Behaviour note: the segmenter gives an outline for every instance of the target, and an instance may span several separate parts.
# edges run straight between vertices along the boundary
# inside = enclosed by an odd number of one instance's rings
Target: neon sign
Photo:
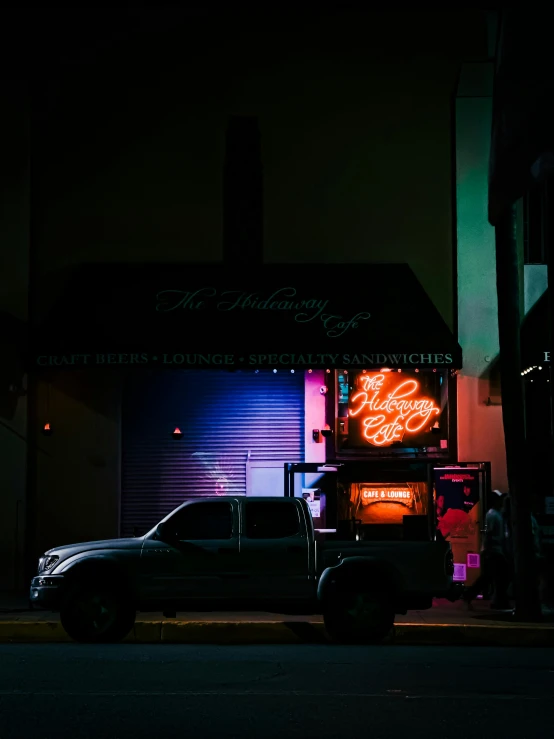
[[[406,487],[386,487],[375,485],[362,487],[361,495],[362,499],[362,505],[366,505],[378,502],[390,502],[401,503],[405,505],[410,505],[412,501],[412,492],[410,488]]]
[[[414,379],[405,380],[399,383],[396,373],[378,373],[374,372],[358,376],[358,391],[351,396],[349,403],[349,417],[360,417],[363,436],[367,442],[375,446],[388,446],[396,442],[401,442],[406,434],[412,435],[420,432],[432,424],[433,419],[440,414],[440,409],[432,399],[424,396],[420,392],[420,384]]]

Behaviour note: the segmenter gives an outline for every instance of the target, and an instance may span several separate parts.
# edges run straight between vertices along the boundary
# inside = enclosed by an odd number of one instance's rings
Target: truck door
[[[227,501],[204,501],[192,502],[177,510],[165,525],[170,533],[166,542],[156,541],[145,542],[142,554],[142,571],[145,590],[148,597],[164,600],[179,599],[215,599],[229,596],[229,580],[235,575],[238,567],[238,505],[235,500]]]
[[[310,576],[310,541],[297,501],[286,499],[275,501],[245,500],[242,504],[240,550],[241,588],[245,589],[244,595],[249,598],[276,599],[307,599],[312,596],[314,584]]]

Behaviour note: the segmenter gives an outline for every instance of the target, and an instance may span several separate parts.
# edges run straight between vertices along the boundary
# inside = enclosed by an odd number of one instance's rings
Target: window
[[[299,521],[297,508],[293,503],[253,502],[245,504],[245,533],[248,538],[255,539],[274,539],[291,537],[299,534]]]
[[[203,502],[190,504],[181,510],[171,518],[168,524],[175,533],[177,540],[188,540],[232,539],[233,522],[232,504],[225,502]]]

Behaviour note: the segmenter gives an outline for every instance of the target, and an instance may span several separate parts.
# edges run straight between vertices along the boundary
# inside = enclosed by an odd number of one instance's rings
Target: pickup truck
[[[39,560],[38,575],[31,580],[30,605],[60,612],[61,623],[70,637],[79,642],[113,642],[122,640],[133,628],[137,611],[160,611],[168,618],[175,617],[178,610],[241,610],[323,614],[327,631],[334,641],[361,643],[381,641],[393,627],[395,614],[431,607],[433,597],[457,598],[452,582],[453,560],[450,545],[440,541],[320,541],[306,501],[300,498],[215,496],[185,502],[144,536],[73,544],[50,549]]]

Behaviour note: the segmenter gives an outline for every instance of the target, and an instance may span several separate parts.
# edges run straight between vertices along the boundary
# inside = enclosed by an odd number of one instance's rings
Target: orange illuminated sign
[[[365,505],[376,502],[395,502],[407,505],[411,504],[413,495],[410,487],[393,487],[374,485],[369,486],[363,486],[361,490],[362,504]]]
[[[420,383],[413,378],[399,382],[398,374],[392,372],[382,373],[373,372],[358,376],[358,391],[351,396],[349,404],[349,417],[360,417],[363,438],[369,443],[376,446],[388,446],[395,442],[401,442],[405,435],[417,434],[433,424],[434,419],[440,414],[440,409],[432,399],[423,395],[420,390]]]

